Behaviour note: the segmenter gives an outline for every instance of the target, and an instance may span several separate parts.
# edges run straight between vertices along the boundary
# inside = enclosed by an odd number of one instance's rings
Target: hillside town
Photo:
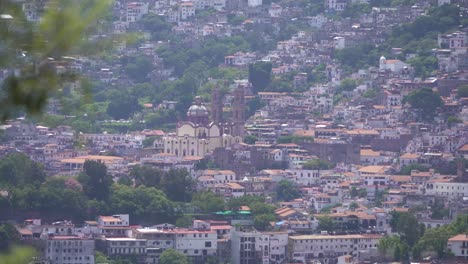
[[[64,96],[50,97],[42,118],[19,114],[1,123],[0,162],[0,223],[10,223],[17,229],[20,244],[34,247],[38,253],[30,263],[52,264],[139,263],[143,264],[188,263],[274,264],[287,263],[468,263],[468,2],[464,0],[444,0],[384,1],[351,0],[298,1],[236,0],[116,0],[93,39],[137,33],[136,41],[113,40],[114,49],[98,57],[75,56],[56,63],[56,71],[72,71],[90,80],[93,102],[78,103],[86,82],[82,79],[66,82],[63,87]],[[18,0],[28,21],[39,24],[50,0]],[[191,262],[167,262],[164,253],[176,251]],[[10,69],[0,69],[0,81],[9,77]],[[71,195],[59,201],[58,189]],[[86,200],[81,204],[71,202],[78,196]],[[35,186],[21,188],[34,181]]]

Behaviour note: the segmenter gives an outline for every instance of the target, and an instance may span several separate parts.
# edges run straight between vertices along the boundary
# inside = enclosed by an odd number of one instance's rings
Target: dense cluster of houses
[[[2,124],[4,142],[0,146],[0,156],[20,152],[41,163],[48,174],[75,176],[80,173],[86,160],[103,161],[116,181],[137,164],[165,170],[184,167],[196,182],[198,190],[209,190],[227,200],[249,195],[265,197],[267,203],[278,205],[268,231],[256,231],[249,207],[237,211],[215,212],[205,219],[194,220],[191,228],[180,228],[154,220],[154,226],[130,225],[130,215],[122,213],[79,223],[64,221],[49,224],[37,219],[26,220],[19,230],[23,239],[32,243],[40,239],[44,242],[45,264],[95,264],[94,253],[96,249],[111,257],[136,255],[139,263],[156,263],[164,250],[174,249],[190,257],[193,263],[205,263],[212,257],[220,263],[242,264],[247,263],[349,263],[378,260],[379,254],[377,247],[380,239],[393,231],[390,225],[392,212],[406,212],[417,206],[416,219],[428,229],[449,224],[459,215],[468,213],[468,118],[468,98],[458,98],[456,89],[468,83],[468,28],[437,36],[438,48],[432,50],[438,64],[438,74],[427,79],[415,78],[415,70],[407,61],[417,54],[407,54],[405,62],[400,59],[401,48],[395,47],[391,58],[382,56],[374,65],[345,76],[343,66],[333,57],[338,50],[365,44],[383,43],[392,26],[413,21],[427,12],[431,1],[420,0],[414,6],[377,7],[355,19],[334,19],[324,14],[306,17],[300,8],[282,5],[282,1],[266,5],[260,0],[140,0],[136,1],[116,1],[112,11],[117,20],[112,22],[114,34],[143,30],[139,22],[145,14],[156,14],[173,25],[172,33],[183,35],[195,44],[206,38],[232,36],[244,32],[254,24],[268,24],[279,31],[282,22],[299,18],[305,20],[313,30],[301,31],[278,43],[268,52],[238,51],[228,55],[220,66],[245,70],[256,61],[271,62],[273,79],[292,73],[294,86],[307,86],[308,68],[319,68],[326,80],[300,92],[254,92],[248,80],[235,80],[232,94],[220,99],[213,91],[211,104],[194,103],[187,111],[187,121],[178,123],[176,132],[149,129],[124,133],[83,133],[65,125],[52,128],[36,125],[20,119]],[[122,71],[122,65],[82,58],[66,64],[73,70],[108,85],[133,85],[132,81]],[[154,85],[174,77],[174,69],[168,68],[155,51],[167,42],[147,39],[137,47],[118,43],[118,55],[142,54],[151,59],[152,67],[149,78]],[[442,106],[436,109],[434,123],[422,122],[404,98],[420,88],[430,88],[441,96]],[[448,239],[447,248],[457,257],[468,259],[468,237],[463,233]],[[300,198],[281,202],[276,200],[278,184],[283,181],[291,182],[302,193]],[[28,20],[38,22],[44,1],[29,1],[22,6]],[[367,1],[325,0],[324,5],[327,13],[335,14],[353,3]],[[357,88],[342,92],[344,101],[334,97],[341,81],[346,77],[357,80]],[[251,117],[244,119],[246,102],[256,97],[265,105]],[[318,226],[323,216],[329,217],[336,231],[320,232]],[[175,108],[176,101],[164,101],[158,106],[144,105],[153,110]],[[432,209],[440,205],[449,209],[447,215],[434,219]],[[240,25],[228,23],[228,16],[233,14],[247,17]],[[224,107],[232,108],[232,121],[221,120]],[[59,104],[52,99],[48,110],[51,115],[60,111]],[[328,163],[326,168],[310,166],[315,159]],[[210,13],[207,19],[195,19],[201,10]],[[200,169],[200,163],[214,164],[217,169]],[[439,0],[438,5],[451,4],[451,0]],[[410,166],[418,166],[407,173],[399,173]],[[0,79],[7,76],[7,71],[0,70]],[[149,147],[144,144],[150,138],[152,143]],[[70,83],[72,89],[80,84]],[[241,141],[249,136],[252,141]]]

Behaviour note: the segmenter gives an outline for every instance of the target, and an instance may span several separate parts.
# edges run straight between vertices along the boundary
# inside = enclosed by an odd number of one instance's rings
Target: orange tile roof
[[[461,234],[457,235],[453,237],[448,240],[450,242],[461,242],[468,241],[468,234]]]
[[[365,156],[376,157],[380,156],[380,152],[376,151],[374,151],[371,149],[361,149],[360,152],[361,156]]]

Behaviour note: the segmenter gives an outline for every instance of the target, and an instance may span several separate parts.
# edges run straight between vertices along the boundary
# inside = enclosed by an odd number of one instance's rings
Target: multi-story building
[[[202,263],[207,257],[216,255],[217,247],[217,235],[216,231],[209,230],[179,229],[167,229],[145,228],[140,229],[136,229],[135,234],[137,239],[142,239],[147,241],[147,248],[174,249],[190,257],[195,263]]]
[[[267,264],[281,263],[286,259],[287,232],[251,232],[233,231],[231,238],[231,263],[236,264],[254,264],[258,263]]]
[[[468,234],[460,234],[453,237],[452,237],[448,240],[447,247],[452,254],[457,257],[461,257],[465,259],[468,259]]]
[[[289,261],[294,262],[298,261],[303,263],[307,263],[312,260],[324,261],[326,263],[336,263],[338,256],[349,255],[359,258],[367,258],[367,256],[377,253],[377,247],[379,239],[383,236],[380,235],[368,234],[362,235],[312,235],[290,236],[289,238],[288,249]]]
[[[467,36],[465,32],[453,32],[455,33],[448,34],[442,35],[444,34],[439,34],[438,37],[438,43],[440,48],[447,48],[451,49],[456,48],[461,48],[466,47],[467,43]]]
[[[126,13],[126,22],[134,22],[139,20],[144,15],[148,13],[148,9],[149,5],[148,3],[140,2],[131,2],[127,4]]]
[[[343,11],[346,7],[348,5],[348,1],[346,0],[325,0],[325,8],[330,11]]]
[[[95,240],[86,238],[81,238],[77,236],[49,236],[47,239],[45,251],[45,257],[49,260],[51,264],[95,264],[94,260]]]
[[[107,237],[127,237],[130,231],[129,220],[129,214],[118,214],[120,215],[104,216],[98,216],[97,226],[100,235]]]
[[[468,197],[468,183],[448,182],[443,179],[439,180],[436,179],[426,182],[425,186],[426,194],[429,195],[433,195],[441,197],[445,197],[451,200],[456,200],[461,199],[464,197]]]
[[[106,249],[107,255],[111,256],[120,255],[124,255],[122,256],[129,255],[142,254],[146,253],[147,243],[147,239],[140,239],[124,237],[118,237],[114,238],[105,238]]]

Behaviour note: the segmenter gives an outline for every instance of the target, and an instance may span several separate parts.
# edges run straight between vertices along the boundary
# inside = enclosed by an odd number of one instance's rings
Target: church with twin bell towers
[[[214,151],[214,149],[222,147],[229,147],[234,144],[241,143],[244,135],[245,113],[245,104],[244,87],[240,86],[232,92],[233,97],[232,106],[232,118],[229,120],[223,120],[223,99],[220,90],[217,88],[213,89],[210,110],[203,104],[199,96],[195,97],[195,102],[188,108],[186,121],[178,122],[175,134],[170,135],[163,137],[164,145],[164,153],[171,154],[181,157],[190,156],[204,156]]]

